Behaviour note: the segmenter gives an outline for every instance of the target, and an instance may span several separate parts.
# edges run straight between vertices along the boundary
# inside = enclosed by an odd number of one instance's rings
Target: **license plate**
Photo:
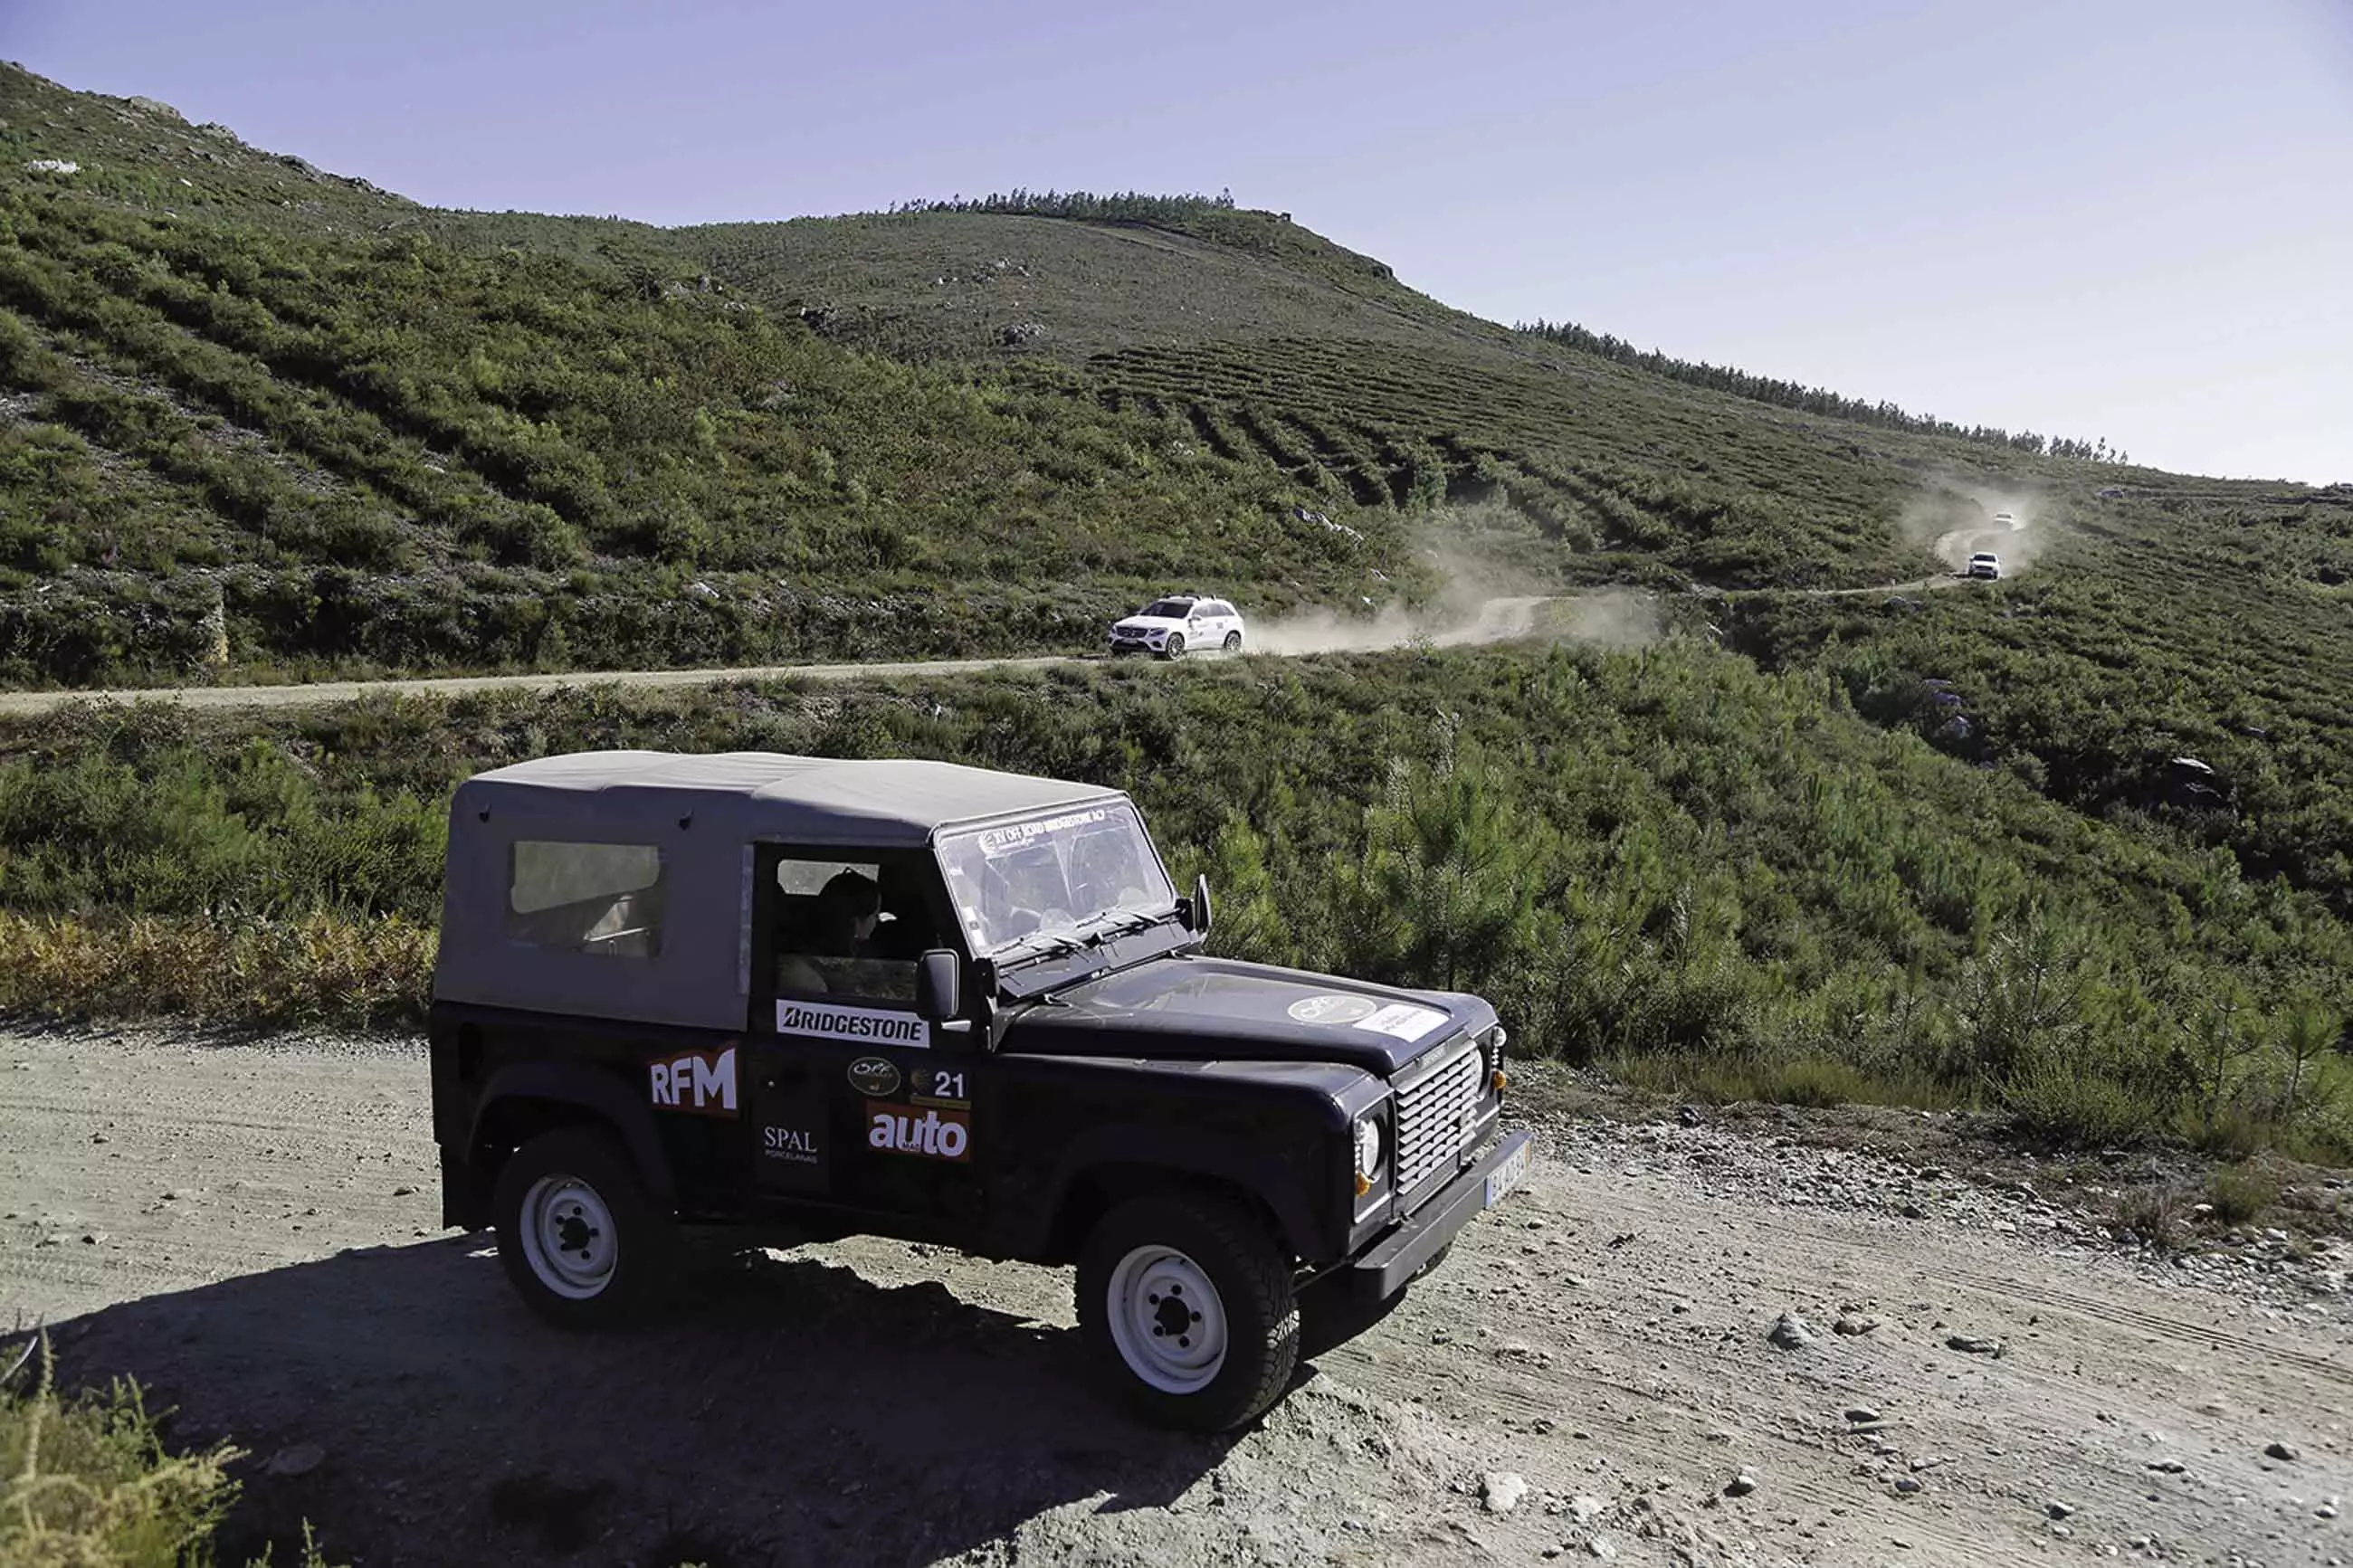
[[[1504,1163],[1485,1178],[1483,1208],[1493,1208],[1516,1187],[1524,1178],[1529,1166],[1533,1143],[1523,1143],[1509,1155]]]

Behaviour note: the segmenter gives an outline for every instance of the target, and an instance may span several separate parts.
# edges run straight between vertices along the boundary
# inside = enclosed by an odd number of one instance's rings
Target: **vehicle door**
[[[1184,634],[1187,648],[1195,650],[1218,647],[1223,636],[1212,603],[1206,600],[1195,601],[1189,611]]]
[[[754,865],[751,1187],[756,1200],[817,1202],[898,1215],[970,1223],[983,1217],[975,1161],[974,1074],[984,1059],[957,1031],[922,1019],[916,1009],[917,959],[927,949],[959,946],[929,853],[759,847]]]

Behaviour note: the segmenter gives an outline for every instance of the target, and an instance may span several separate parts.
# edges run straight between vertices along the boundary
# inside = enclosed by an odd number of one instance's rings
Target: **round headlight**
[[[1384,1152],[1382,1131],[1377,1119],[1366,1119],[1355,1123],[1355,1152],[1356,1173],[1369,1181],[1377,1179],[1381,1173]]]

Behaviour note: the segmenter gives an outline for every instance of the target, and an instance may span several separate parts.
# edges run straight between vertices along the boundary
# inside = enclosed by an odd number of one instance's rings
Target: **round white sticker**
[[[1370,1016],[1377,1009],[1376,1004],[1368,998],[1340,994],[1324,994],[1304,998],[1291,1005],[1287,1010],[1289,1016],[1297,1021],[1312,1024],[1345,1025]]]

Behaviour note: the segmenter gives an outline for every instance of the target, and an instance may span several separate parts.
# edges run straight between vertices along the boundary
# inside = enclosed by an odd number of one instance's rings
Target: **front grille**
[[[1466,1040],[1448,1060],[1397,1091],[1395,1107],[1396,1152],[1395,1189],[1400,1199],[1410,1200],[1423,1182],[1451,1167],[1478,1128],[1480,1104],[1488,1077],[1483,1057],[1472,1042]]]

